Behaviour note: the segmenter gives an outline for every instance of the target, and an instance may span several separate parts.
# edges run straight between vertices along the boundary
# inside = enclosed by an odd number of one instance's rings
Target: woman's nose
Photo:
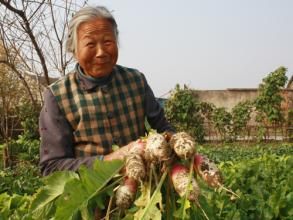
[[[96,45],[96,57],[100,57],[105,55],[105,51],[103,45],[99,43],[99,44]]]

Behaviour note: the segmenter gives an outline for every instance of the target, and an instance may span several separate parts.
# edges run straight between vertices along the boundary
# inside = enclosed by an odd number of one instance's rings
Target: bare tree
[[[0,63],[0,79],[1,83],[0,90],[0,140],[6,142],[3,151],[3,167],[7,167],[9,163],[10,159],[10,154],[8,149],[9,141],[12,136],[13,131],[15,126],[16,126],[20,123],[18,118],[15,115],[16,106],[24,96],[22,92],[23,88],[20,84],[20,80],[15,73],[13,75],[11,68],[8,66]],[[1,53],[1,46],[0,48],[0,55]]]
[[[30,88],[25,79],[24,75],[28,73],[34,75],[40,83],[43,78],[46,86],[51,83],[50,76],[60,77],[65,74],[72,63],[72,58],[65,53],[64,46],[67,26],[69,20],[77,9],[86,4],[86,1],[80,4],[73,0],[21,0],[0,0],[0,38],[5,51],[6,57],[1,57],[0,62],[9,66],[22,81],[32,101],[35,102],[31,93]]]
[[[11,72],[13,71],[18,77],[22,82],[26,90],[29,95],[31,101],[34,106],[35,106],[36,102],[29,85],[23,75],[19,72],[19,68],[16,67],[21,63],[17,63],[17,56],[12,56],[7,46],[1,37],[0,46],[0,65],[3,64],[1,65],[5,64],[6,65],[6,69],[5,67],[1,67],[1,73],[3,76],[3,70],[7,70],[7,69]],[[1,83],[3,84],[4,82],[2,81]]]

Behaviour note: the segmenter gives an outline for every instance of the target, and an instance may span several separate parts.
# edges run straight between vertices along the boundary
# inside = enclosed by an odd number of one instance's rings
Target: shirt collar
[[[99,86],[102,87],[106,85],[111,81],[114,71],[115,66],[112,71],[108,76],[96,78],[86,75],[83,71],[78,63],[77,63],[75,68],[76,70],[78,79],[81,85],[81,89],[84,90],[90,90],[94,88]]]

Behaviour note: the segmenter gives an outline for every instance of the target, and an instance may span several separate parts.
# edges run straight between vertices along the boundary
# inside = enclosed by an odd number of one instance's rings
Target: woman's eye
[[[88,47],[94,46],[94,43],[93,42],[90,42],[86,43],[86,46],[90,46]]]
[[[105,42],[104,40],[104,44],[107,46],[109,46],[113,45],[114,41],[110,40],[106,40]]]

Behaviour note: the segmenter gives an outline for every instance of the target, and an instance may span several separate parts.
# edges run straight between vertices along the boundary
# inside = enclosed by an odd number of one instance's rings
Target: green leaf
[[[147,206],[147,205],[149,202],[150,198],[149,198],[151,193],[151,189],[150,185],[145,183],[145,184],[142,185],[141,189],[141,193],[140,197],[133,203],[138,207],[143,207]]]
[[[72,219],[76,218],[80,215],[86,218],[93,218],[93,210],[88,210],[88,205],[91,199],[97,196],[106,184],[119,172],[123,165],[123,161],[116,160],[114,161],[104,161],[96,160],[93,166],[93,169],[89,169],[85,167],[81,167],[79,171],[80,175],[80,180],[74,179],[69,182],[65,185],[64,192],[58,199],[56,204],[57,206],[55,220]]]
[[[85,213],[84,206],[86,206],[88,201],[89,196],[86,189],[84,187],[78,179],[74,179],[72,180],[66,184],[64,191],[60,198],[58,198],[56,205],[57,205],[56,216],[55,215],[56,220],[59,219],[71,219],[78,214],[78,213],[81,209],[84,215]]]
[[[82,184],[86,186],[86,191],[91,192],[95,191],[97,188],[97,184],[101,184],[102,183],[97,183],[98,179],[99,181],[99,175],[101,175],[94,170],[92,169],[87,169],[87,168],[83,166],[79,169],[80,179],[82,183]],[[103,182],[106,180],[100,180]]]
[[[179,205],[180,203],[180,208],[175,211],[173,215],[174,215],[174,217],[181,219],[186,219],[186,215],[187,217],[188,215],[186,211],[191,207],[190,201],[186,199],[185,195],[184,197],[180,198],[178,201]]]
[[[46,211],[47,207],[46,206],[50,203],[52,202],[63,193],[64,187],[66,183],[73,179],[78,179],[78,175],[76,173],[67,171],[64,171],[60,172],[56,172],[49,176],[45,179],[46,185],[40,189],[32,203],[30,208],[33,214],[34,212],[41,214],[42,210]]]
[[[53,216],[54,216],[56,209],[55,204],[54,202],[50,202],[45,205],[40,209],[35,210],[33,213],[28,213],[29,217],[31,215],[33,216],[33,219],[47,219]],[[27,218],[29,219],[31,218]]]
[[[7,193],[4,193],[0,194],[0,219],[3,218],[1,219],[6,219],[8,218],[11,204],[11,198]]]
[[[162,218],[161,213],[161,211],[157,208],[157,204],[159,204],[162,200],[162,196],[160,190],[163,183],[167,175],[167,172],[169,171],[166,170],[161,178],[161,179],[149,202],[148,203],[144,208],[145,209],[141,209],[135,213],[134,218],[134,219],[143,220],[159,220]]]
[[[104,161],[96,160],[94,164],[93,169],[96,173],[96,179],[88,178],[84,178],[88,180],[87,184],[88,183],[91,181],[93,182],[91,183],[96,185],[96,191],[100,191],[122,168],[124,165],[123,161],[119,160],[108,161]],[[88,175],[84,174],[83,177],[85,177]],[[82,180],[84,179],[82,178],[81,178]]]
[[[129,213],[121,220],[133,220],[134,218],[133,214]]]

